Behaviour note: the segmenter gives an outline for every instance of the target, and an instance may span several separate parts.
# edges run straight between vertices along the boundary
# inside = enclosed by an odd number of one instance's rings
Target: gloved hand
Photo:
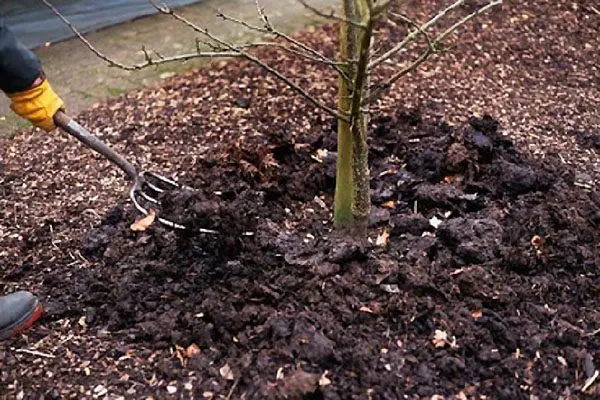
[[[53,118],[56,112],[64,108],[64,102],[54,91],[47,80],[44,79],[40,84],[24,91],[7,95],[12,99],[11,108],[15,113],[28,120],[36,126],[48,132],[53,131],[56,127]]]

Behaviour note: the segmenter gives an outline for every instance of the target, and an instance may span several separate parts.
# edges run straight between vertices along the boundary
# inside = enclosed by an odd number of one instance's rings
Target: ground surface
[[[125,199],[125,184],[114,168],[63,136],[24,133],[4,143],[0,209],[1,260],[4,289],[30,288],[44,298],[48,313],[33,331],[0,347],[2,393],[8,398],[276,398],[379,399],[414,398],[573,399],[598,397],[597,376],[599,337],[600,199],[596,190],[599,128],[598,53],[588,49],[596,46],[600,19],[593,11],[572,2],[507,4],[506,11],[465,29],[461,46],[399,84],[373,113],[371,132],[374,211],[367,244],[348,243],[332,236],[330,221],[335,141],[334,123],[255,68],[238,61],[168,80],[162,86],[134,92],[82,114],[79,118],[138,164],[170,172],[199,191],[166,197],[166,213],[178,213],[187,225],[218,230],[220,235],[180,234],[155,226],[137,234],[128,228],[135,217]],[[334,82],[319,67],[262,52],[301,77],[321,98],[334,99]],[[332,52],[334,28],[326,27],[320,32],[300,35]]]

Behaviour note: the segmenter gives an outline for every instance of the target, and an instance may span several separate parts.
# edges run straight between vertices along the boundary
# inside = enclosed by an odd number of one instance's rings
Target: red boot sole
[[[19,322],[15,328],[7,330],[7,333],[5,338],[9,338],[19,334],[30,328],[41,316],[43,313],[43,308],[41,304],[38,304],[34,309],[30,316],[22,322]]]

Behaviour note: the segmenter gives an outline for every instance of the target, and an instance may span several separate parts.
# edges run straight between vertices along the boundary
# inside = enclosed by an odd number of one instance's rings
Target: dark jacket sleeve
[[[42,73],[41,63],[35,54],[18,41],[12,31],[6,25],[3,19],[0,16],[0,89],[7,93],[13,93],[22,91],[31,87],[33,83]]]

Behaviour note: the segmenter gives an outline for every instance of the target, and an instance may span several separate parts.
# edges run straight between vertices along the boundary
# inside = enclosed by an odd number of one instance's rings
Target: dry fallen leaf
[[[433,338],[432,341],[435,347],[444,347],[448,345],[452,348],[457,348],[458,346],[456,342],[456,338],[452,338],[452,340],[451,340],[446,332],[441,330],[436,330]]]
[[[284,383],[280,390],[281,390],[280,396],[283,398],[297,399],[309,397],[307,395],[314,393],[318,388],[320,380],[323,377],[316,374],[306,372],[301,369],[299,369],[292,372],[285,378]]]
[[[325,371],[321,377],[320,376],[319,382],[318,382],[321,387],[330,385],[332,383],[330,379],[328,378],[327,377],[328,371]]]
[[[147,230],[154,222],[156,218],[156,213],[155,211],[151,209],[148,214],[144,217],[135,221],[130,227],[132,231],[138,232],[142,232]]]
[[[396,284],[384,284],[380,285],[381,289],[388,293],[395,294],[399,293],[402,291],[398,288],[400,287]]]
[[[394,209],[396,208],[396,204],[395,201],[391,200],[382,204],[382,207],[390,209]]]
[[[384,229],[382,233],[379,235],[378,236],[376,240],[376,245],[380,247],[384,247],[388,244],[389,240],[389,232],[386,230],[388,229]]]
[[[538,235],[534,235],[531,240],[531,244],[535,247],[538,248],[544,244],[544,238]]]
[[[373,310],[372,311],[369,307],[363,306],[361,307],[360,307],[359,311],[362,312],[373,314],[374,313]]]
[[[219,369],[219,371],[222,377],[227,380],[234,380],[234,376],[230,366],[227,364],[224,365],[224,366]]]
[[[324,159],[325,159],[328,157],[328,153],[329,154],[327,149],[318,149],[315,154],[311,155],[311,158],[316,161],[320,163],[322,163]]]
[[[284,377],[283,368],[281,367],[277,370],[276,375],[276,380],[280,380],[284,379]]]
[[[179,360],[182,367],[185,367],[187,363],[184,356],[185,350],[184,348],[178,345],[175,345],[175,357]]]
[[[455,178],[455,176],[451,175],[447,176],[446,175],[443,179],[443,182],[450,184],[454,182]]]
[[[385,176],[388,175],[393,175],[398,173],[398,169],[397,168],[393,168],[388,170],[387,170],[380,173],[379,176],[380,178]]]
[[[200,349],[195,343],[192,343],[191,345],[187,347],[186,352],[186,356],[189,358],[193,357],[196,354],[200,353],[201,350]]]
[[[429,223],[432,227],[436,229],[441,225],[443,221],[436,216],[433,216],[429,221]]]
[[[476,320],[480,319],[483,315],[483,311],[482,309],[479,309],[472,311],[471,316],[472,314],[472,318]]]
[[[437,330],[436,329],[433,340],[432,341],[435,347],[444,347],[447,343],[448,339],[448,335],[445,331]]]

